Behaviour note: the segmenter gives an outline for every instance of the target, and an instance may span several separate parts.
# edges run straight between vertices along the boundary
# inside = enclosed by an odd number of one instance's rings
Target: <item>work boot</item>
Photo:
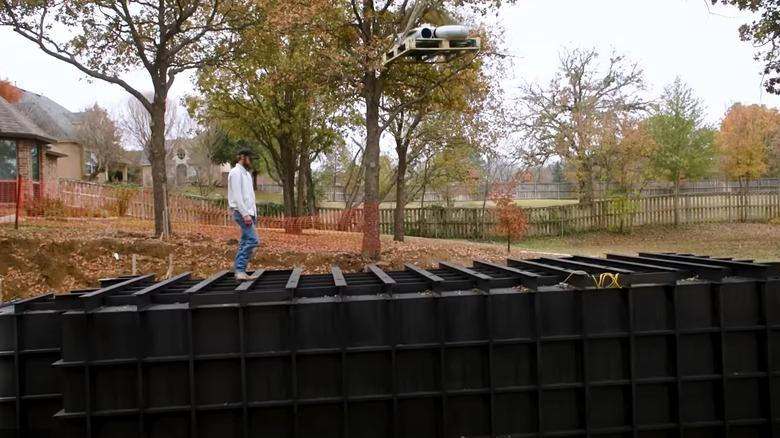
[[[245,272],[237,271],[235,273],[235,279],[239,281],[245,281],[253,279]]]

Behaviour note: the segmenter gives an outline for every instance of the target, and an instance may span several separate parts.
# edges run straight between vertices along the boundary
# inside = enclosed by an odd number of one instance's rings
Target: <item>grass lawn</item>
[[[255,193],[257,202],[266,202],[283,203],[282,193],[273,193],[257,191]],[[207,197],[213,199],[223,199],[227,197],[227,191],[226,187],[218,187],[212,190],[211,190]],[[199,196],[203,196],[197,187],[189,186],[188,186],[177,189],[181,193]]]
[[[514,204],[524,207],[545,207],[552,206],[576,204],[578,200],[560,199],[523,199],[521,200],[516,200]],[[482,208],[482,201],[459,201],[454,203],[454,206],[458,208]],[[345,203],[341,202],[321,201],[319,206],[329,208],[343,208]],[[380,208],[395,208],[395,202],[385,202],[380,204]],[[420,208],[420,202],[412,202],[407,204],[407,208]],[[439,205],[443,204],[436,202],[426,203],[426,206]],[[495,205],[492,201],[488,201],[486,206],[491,207]]]
[[[753,223],[733,224],[709,224],[687,225],[676,228],[669,226],[647,227],[638,228],[631,235],[626,235],[604,232],[584,233],[561,237],[537,238],[523,240],[516,245],[523,249],[592,256],[601,256],[609,252],[615,253],[634,254],[640,251],[654,251],[687,252],[705,255],[724,256],[752,259],[759,261],[780,261],[780,225]]]
[[[529,208],[576,204],[579,201],[568,199],[524,199],[515,201],[516,205]],[[273,193],[257,191],[255,193],[258,202],[266,202],[283,203],[282,193]],[[227,191],[226,187],[218,187],[211,190],[206,197],[214,199],[224,199],[227,195]],[[462,208],[482,208],[482,201],[459,201],[455,203],[455,207]],[[199,196],[203,196],[199,188],[192,186],[186,186],[177,189],[177,192],[192,195]],[[344,208],[345,202],[320,201],[319,207],[330,208]],[[379,208],[395,208],[395,202],[383,202]],[[419,202],[411,202],[407,204],[407,208],[420,208]],[[438,202],[426,202],[426,206],[439,205],[444,205]],[[494,203],[488,200],[487,207],[493,207]]]

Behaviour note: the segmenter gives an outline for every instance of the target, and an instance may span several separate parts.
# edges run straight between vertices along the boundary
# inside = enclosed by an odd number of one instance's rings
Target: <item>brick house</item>
[[[17,190],[16,182],[18,177],[22,177],[23,183],[21,189],[24,199],[29,199],[41,196],[47,184],[56,184],[57,160],[65,155],[59,152],[51,150],[49,144],[57,141],[46,133],[26,116],[0,96],[0,203],[16,202]]]
[[[96,160],[95,153],[80,143],[77,133],[77,128],[81,121],[82,112],[72,112],[48,97],[20,88],[21,98],[11,105],[39,127],[49,137],[57,140],[51,141],[50,150],[63,154],[58,163],[56,178],[75,180],[91,179],[91,175],[96,174]],[[107,170],[96,175],[98,181],[114,180],[127,181],[130,162],[123,157],[109,164]]]

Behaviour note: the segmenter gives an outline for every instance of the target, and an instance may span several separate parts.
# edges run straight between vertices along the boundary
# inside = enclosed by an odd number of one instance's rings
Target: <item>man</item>
[[[248,149],[241,149],[238,154],[238,162],[228,174],[228,204],[234,219],[241,229],[240,240],[234,263],[235,278],[240,281],[252,279],[246,272],[247,266],[253,251],[259,243],[256,227],[256,203],[251,174],[252,152]]]

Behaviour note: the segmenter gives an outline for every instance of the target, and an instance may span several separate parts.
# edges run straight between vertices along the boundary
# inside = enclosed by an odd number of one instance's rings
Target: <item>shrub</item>
[[[48,197],[44,197],[31,200],[31,201],[24,204],[25,212],[27,216],[48,217],[66,217],[66,208],[62,200]]]
[[[496,235],[507,239],[507,252],[510,253],[512,241],[516,241],[521,239],[528,227],[527,216],[525,212],[522,208],[515,204],[511,196],[507,194],[494,197],[497,223],[495,229]]]
[[[611,216],[617,217],[619,223],[615,226],[611,226],[609,231],[616,231],[621,233],[628,234],[632,231],[634,217],[639,210],[639,206],[637,200],[626,194],[621,194],[621,195],[609,198],[608,213]]]
[[[119,185],[112,188],[111,194],[113,201],[109,206],[110,212],[115,214],[120,217],[125,216],[128,211],[130,202],[135,196],[137,192],[137,188],[130,186],[123,186]]]

